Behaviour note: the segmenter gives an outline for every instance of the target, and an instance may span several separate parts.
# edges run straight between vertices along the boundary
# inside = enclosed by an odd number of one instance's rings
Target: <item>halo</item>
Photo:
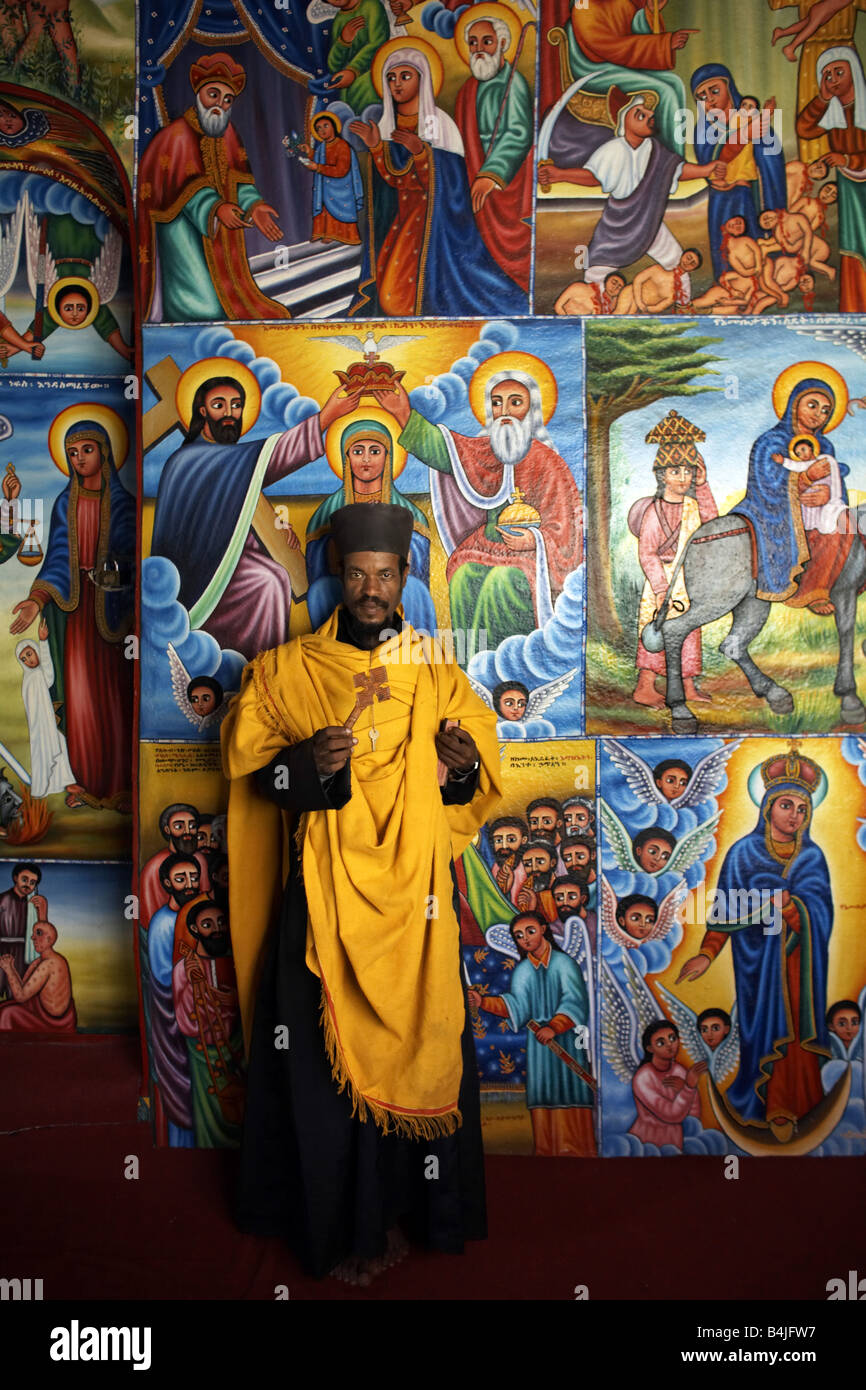
[[[189,429],[192,412],[192,405],[196,390],[207,378],[228,376],[237,380],[246,393],[242,419],[244,423],[240,434],[244,434],[256,423],[261,407],[261,387],[253,372],[244,364],[230,357],[210,357],[196,362],[183,372],[177,383],[175,394],[175,406],[178,417],[185,429]]]
[[[486,424],[484,399],[486,386],[492,376],[504,371],[513,370],[525,373],[534,378],[540,389],[543,423],[547,424],[555,411],[558,397],[556,380],[550,366],[535,356],[521,351],[508,351],[489,357],[473,374],[469,387],[469,402],[474,414],[482,425]]]
[[[779,375],[774,384],[772,392],[772,400],[773,408],[778,418],[782,417],[792,394],[797,385],[805,379],[816,379],[824,381],[832,389],[835,399],[834,410],[821,432],[827,433],[836,427],[846,415],[849,397],[847,386],[844,379],[836,369],[825,363],[814,361],[802,361],[788,367]]]
[[[466,66],[470,66],[467,30],[472,25],[481,20],[496,18],[503,20],[508,25],[510,38],[505,51],[505,59],[511,63],[515,53],[521,28],[520,22],[516,15],[504,5],[491,0],[482,0],[482,3],[474,3],[458,18],[454,33],[454,40],[459,56]]]
[[[748,791],[750,798],[756,806],[760,806],[766,793],[761,775],[762,764],[758,764],[749,775],[748,784]],[[813,811],[824,799],[828,790],[828,781],[826,773],[823,768],[820,768],[820,779],[813,793],[803,793],[810,796]]]
[[[100,308],[100,298],[95,284],[87,278],[78,276],[65,276],[56,280],[49,290],[46,299],[46,307],[51,318],[60,326],[75,331],[86,328],[95,320]],[[71,288],[80,288],[90,302],[91,307],[81,323],[74,325],[67,324],[60,316],[55,306],[57,295]]]
[[[316,123],[322,119],[328,119],[332,124],[336,135],[340,135],[342,127],[340,119],[332,112],[326,108],[312,115],[310,122],[310,129],[315,133]]]
[[[370,420],[384,426],[391,440],[392,454],[392,477],[395,481],[404,468],[407,458],[407,450],[398,443],[395,434],[393,417],[379,407],[372,406],[362,408],[342,417],[328,428],[325,438],[325,453],[329,466],[339,479],[343,481],[344,469],[340,441],[346,428],[356,420]]]
[[[48,435],[48,447],[52,460],[61,472],[69,477],[70,471],[64,445],[66,436],[75,425],[82,421],[92,421],[101,425],[109,436],[115,467],[119,471],[125,461],[129,447],[129,437],[127,427],[118,413],[106,405],[92,401],[74,404],[60,412],[51,424]]]
[[[390,40],[378,49],[372,65],[371,76],[376,91],[381,97],[383,89],[383,68],[389,56],[398,49],[413,49],[422,54],[428,61],[434,97],[439,95],[444,77],[444,71],[442,59],[430,43],[422,38],[398,38]]]

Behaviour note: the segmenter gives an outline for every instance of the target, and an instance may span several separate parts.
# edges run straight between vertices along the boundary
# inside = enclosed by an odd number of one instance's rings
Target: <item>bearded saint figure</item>
[[[486,631],[488,647],[496,647],[506,636],[528,633],[547,622],[567,576],[582,560],[582,498],[568,466],[552,446],[544,421],[541,390],[537,378],[509,364],[505,354],[484,364],[484,431],[475,439],[433,424],[412,408],[402,384],[393,391],[377,393],[380,404],[393,414],[401,428],[399,443],[431,469],[431,496],[435,520],[446,552],[452,624],[456,631]],[[538,367],[553,385],[549,369],[540,361]]]

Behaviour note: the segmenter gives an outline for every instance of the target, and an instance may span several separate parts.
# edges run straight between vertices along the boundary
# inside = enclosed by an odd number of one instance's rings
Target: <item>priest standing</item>
[[[495,717],[472,692],[460,668],[405,624],[398,606],[406,575],[413,517],[401,506],[355,504],[335,513],[331,527],[341,567],[343,603],[318,631],[263,653],[249,665],[222,728],[223,765],[231,781],[228,824],[233,949],[249,1064],[249,1086],[241,1165],[239,1224],[253,1234],[285,1236],[311,1274],[364,1283],[406,1253],[406,1234],[442,1251],[460,1252],[465,1240],[486,1235],[477,1066],[461,974],[452,864],[496,806],[500,793]]]

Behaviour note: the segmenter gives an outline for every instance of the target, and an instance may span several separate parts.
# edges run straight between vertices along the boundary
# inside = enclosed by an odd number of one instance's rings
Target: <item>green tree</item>
[[[611,490],[610,467],[610,431],[615,422],[626,414],[670,397],[685,397],[723,388],[696,379],[719,375],[708,365],[723,359],[701,350],[722,339],[692,334],[693,321],[659,322],[623,318],[604,323],[585,322],[588,480],[587,495],[587,524],[589,548],[588,607],[594,630],[611,642],[620,640],[624,633],[613,600],[610,559]]]

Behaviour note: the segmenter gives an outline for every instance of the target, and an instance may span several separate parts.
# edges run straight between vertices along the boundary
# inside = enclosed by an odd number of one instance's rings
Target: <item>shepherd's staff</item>
[[[527,30],[531,27],[537,27],[535,21],[528,21],[521,29],[507,84],[489,143],[483,151],[485,160],[493,147],[495,140],[508,99],[511,87],[521,54]]]
[[[47,214],[41,218],[36,273],[36,289],[33,334],[34,342],[41,342],[43,335],[45,296],[46,261],[47,237]]]
[[[542,1046],[546,1046],[557,1056],[581,1079],[590,1086],[591,1090],[595,1093],[598,1089],[596,1080],[571,1057],[559,1043],[552,1039]],[[527,1026],[534,1034],[538,1034],[542,1027],[536,1020],[529,1019]]]

